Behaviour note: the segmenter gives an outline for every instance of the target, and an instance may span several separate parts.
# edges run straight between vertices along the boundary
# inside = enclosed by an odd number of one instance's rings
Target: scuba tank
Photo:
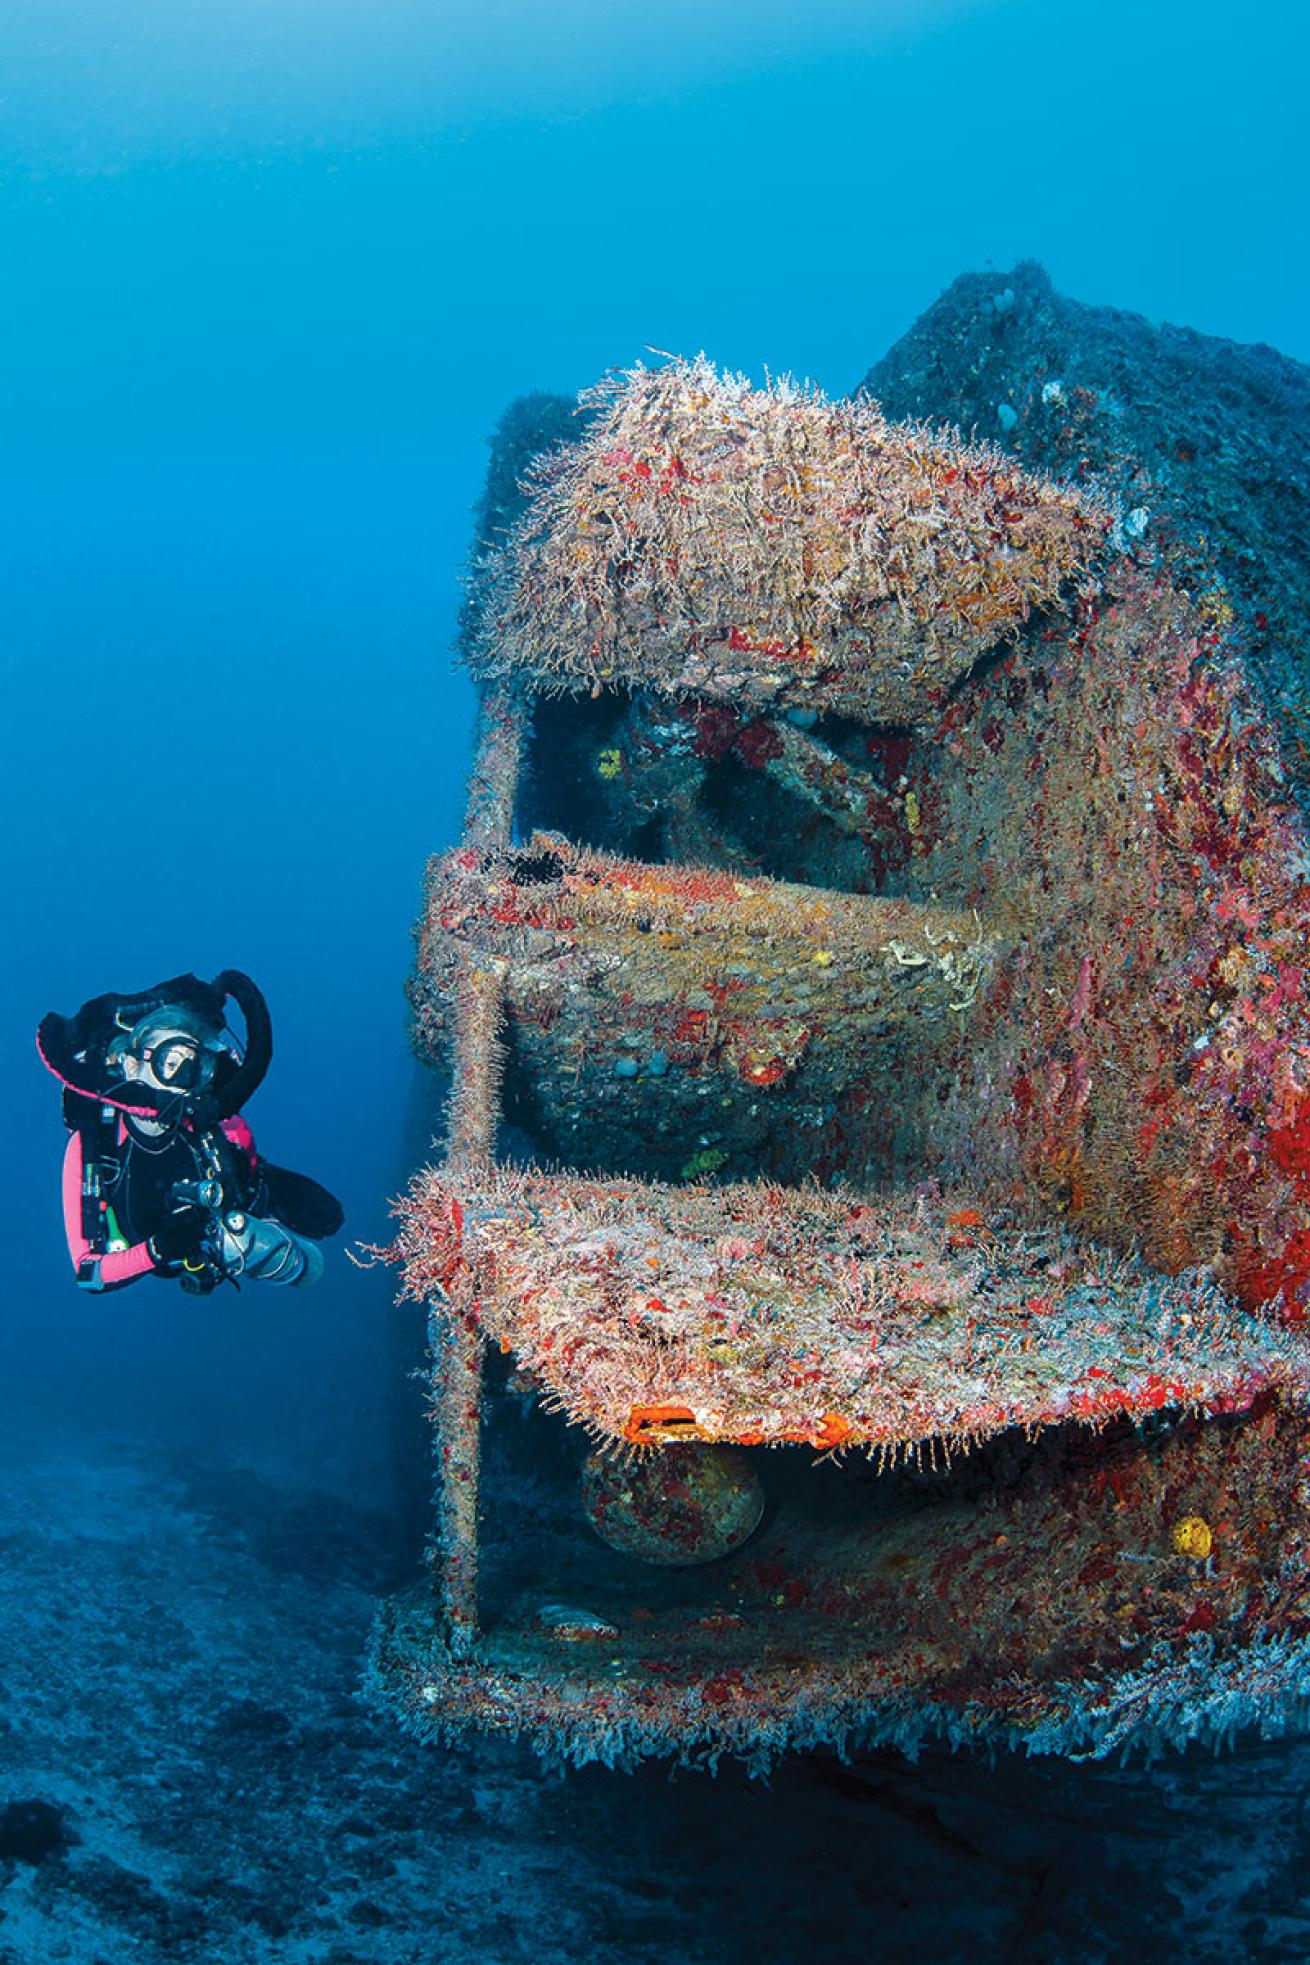
[[[275,1220],[247,1216],[235,1210],[223,1218],[221,1229],[221,1254],[228,1281],[243,1275],[251,1280],[285,1286],[314,1283],[323,1272],[323,1254],[316,1244],[300,1237]]]

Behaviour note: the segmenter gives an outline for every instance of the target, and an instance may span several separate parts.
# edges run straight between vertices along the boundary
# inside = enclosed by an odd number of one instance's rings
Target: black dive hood
[[[141,1117],[171,1116],[183,1105],[193,1124],[207,1128],[238,1111],[262,1083],[273,1055],[271,1023],[264,997],[250,978],[237,970],[223,970],[208,984],[189,972],[135,993],[109,992],[86,1002],[71,1018],[50,1011],[38,1025],[36,1041],[42,1061],[65,1088],[69,1124],[77,1125],[77,1100],[90,1101]],[[210,1087],[194,1096],[127,1083],[113,1073],[105,1060],[112,1041],[153,1009],[167,1004],[191,1009],[218,1031],[225,1025],[229,999],[240,1009],[246,1028],[244,1055],[240,1060],[221,1060]]]

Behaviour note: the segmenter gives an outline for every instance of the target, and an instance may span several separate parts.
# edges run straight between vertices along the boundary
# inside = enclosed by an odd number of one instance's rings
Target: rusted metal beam
[[[823,816],[841,832],[860,838],[881,849],[899,844],[913,828],[906,816],[905,800],[885,787],[869,772],[853,764],[808,732],[793,726],[783,717],[769,719],[776,746],[765,757],[761,769],[786,791]]]
[[[469,782],[462,842],[465,846],[492,851],[504,849],[511,840],[524,749],[531,720],[530,698],[518,684],[501,682],[487,688],[481,700],[474,760]]]
[[[478,1629],[478,1516],[480,1485],[480,1435],[484,1344],[470,1302],[455,1295],[429,1306],[437,1451],[436,1571],[442,1633],[453,1655],[466,1657],[476,1644]],[[499,1115],[503,1064],[504,964],[470,950],[461,962],[456,983],[453,1083],[448,1122],[447,1165],[465,1172],[491,1165]],[[509,845],[530,708],[523,691],[502,685],[488,690],[483,699],[463,837],[463,844],[493,853]]]

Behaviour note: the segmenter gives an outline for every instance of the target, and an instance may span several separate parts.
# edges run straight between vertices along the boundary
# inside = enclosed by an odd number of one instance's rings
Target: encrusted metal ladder
[[[479,1601],[478,1522],[480,1483],[480,1428],[485,1340],[469,1310],[450,1314],[433,1304],[429,1312],[429,1340],[433,1357],[438,1473],[436,1564],[441,1626],[452,1654],[466,1657],[477,1641]],[[504,965],[470,952],[465,959],[455,1010],[447,1163],[461,1172],[473,1173],[493,1160],[503,1066]],[[514,684],[490,687],[483,696],[463,834],[464,846],[491,854],[511,844],[517,795],[531,711],[526,693]]]
[[[472,1303],[447,1301],[429,1305],[438,1465],[437,1529],[435,1559],[441,1630],[453,1656],[467,1656],[476,1644],[479,1623],[478,1524],[480,1477],[480,1423],[485,1342]],[[494,1163],[512,963],[474,940],[463,944],[450,983],[451,1071],[446,1170],[475,1189]],[[530,689],[518,682],[490,686],[483,697],[460,856],[484,858],[489,875],[501,870],[513,844],[517,795],[532,712]],[[791,730],[778,756],[790,783],[829,819],[859,830],[862,788],[849,780],[865,777],[806,734]],[[818,896],[823,906],[858,915],[860,926],[908,963],[924,963],[923,954],[906,955],[879,911],[892,908],[935,945],[934,922],[959,938],[962,927],[939,908],[828,893]],[[679,861],[657,871],[679,877],[686,871]],[[777,888],[778,894],[817,895],[819,890]],[[757,906],[761,887],[742,888]],[[586,899],[575,891],[571,905],[585,910]]]

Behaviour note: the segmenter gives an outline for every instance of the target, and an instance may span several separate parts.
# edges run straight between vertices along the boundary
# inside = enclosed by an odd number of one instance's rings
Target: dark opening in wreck
[[[790,1744],[946,1735],[1096,1751],[1293,1715],[1307,1674],[1304,1286],[1310,1276],[1310,1033],[1299,979],[1310,912],[1304,837],[1232,637],[1156,556],[1127,545],[1111,503],[1020,470],[1010,456],[785,387],[756,392],[697,363],[639,373],[599,393],[474,588],[468,650],[485,695],[464,839],[431,865],[412,996],[419,1051],[453,1073],[447,1155],[405,1197],[396,1254],[430,1315],[440,1508],[435,1581],[388,1607],[378,1627],[373,1684],[418,1729],[509,1728],[577,1758],[732,1751],[757,1761]],[[480,1433],[488,1345],[541,1406],[588,1430],[585,1500],[479,1567]],[[497,1159],[502,1119],[531,1149]]]

